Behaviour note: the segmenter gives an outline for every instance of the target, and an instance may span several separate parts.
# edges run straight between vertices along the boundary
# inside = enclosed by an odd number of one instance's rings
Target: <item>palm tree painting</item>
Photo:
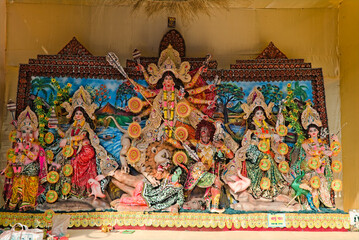
[[[306,99],[307,101],[308,96],[306,92],[307,89],[308,91],[308,87],[305,85],[299,85],[299,81],[295,81],[297,82],[294,82],[294,86],[293,91],[294,96],[298,98],[300,100],[304,102]],[[293,84],[292,85],[293,87]]]
[[[49,78],[39,77],[35,77],[31,82],[31,93],[36,97],[34,98],[38,97],[40,93],[45,101],[46,101],[48,97],[48,93],[52,94],[56,91],[54,87],[51,83],[51,79]]]

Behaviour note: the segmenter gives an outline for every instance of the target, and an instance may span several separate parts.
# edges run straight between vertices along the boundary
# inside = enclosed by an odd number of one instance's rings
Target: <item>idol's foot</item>
[[[222,209],[216,208],[212,208],[211,207],[210,212],[215,213],[222,213],[226,210],[224,208]]]

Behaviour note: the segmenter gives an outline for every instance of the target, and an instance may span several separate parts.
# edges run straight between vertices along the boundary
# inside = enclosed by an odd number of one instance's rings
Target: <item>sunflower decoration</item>
[[[294,101],[295,96],[294,93],[292,86],[289,82],[287,85],[287,92],[288,94],[284,100],[284,103],[282,112],[286,122],[288,122],[288,128],[290,128],[298,135],[298,139],[296,143],[297,146],[300,146],[305,139],[305,135],[302,127],[300,121],[298,121],[303,111],[303,106]],[[287,134],[287,130],[282,127],[284,129],[278,129],[280,130],[280,134],[286,135]]]

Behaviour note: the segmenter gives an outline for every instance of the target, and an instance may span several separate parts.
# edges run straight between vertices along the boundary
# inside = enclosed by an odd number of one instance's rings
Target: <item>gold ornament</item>
[[[319,127],[323,126],[322,125],[322,122],[321,122],[319,114],[315,109],[310,106],[310,104],[307,104],[307,106],[305,110],[303,112],[301,118],[302,125],[305,130],[307,129],[310,124],[313,124]]]
[[[25,126],[32,126],[30,127],[34,130],[37,129],[38,125],[38,120],[36,114],[31,110],[29,106],[27,106],[25,110],[22,112],[20,114],[18,118],[18,130]],[[29,120],[26,120],[27,119]]]
[[[82,85],[80,87],[74,94],[72,98],[72,104],[71,106],[69,102],[65,102],[60,105],[65,108],[68,113],[67,118],[71,118],[72,115],[74,110],[78,107],[79,107],[83,108],[88,115],[93,121],[95,118],[94,111],[98,108],[97,104],[93,103],[92,102],[89,92],[84,89]]]
[[[71,190],[71,185],[68,183],[64,183],[62,189],[62,194],[65,195],[69,194]]]
[[[57,181],[58,183],[59,178],[59,174],[55,171],[50,171],[47,175],[47,181],[52,184],[56,183]]]
[[[271,164],[268,158],[265,158],[261,159],[261,160],[259,164],[259,168],[263,171],[266,171],[270,169]]]
[[[270,188],[271,184],[270,179],[266,177],[263,177],[260,182],[260,186],[262,190],[268,190]]]
[[[140,151],[136,147],[132,147],[128,150],[127,155],[127,157],[128,163],[132,164],[132,165],[137,163],[140,159],[141,155]]]
[[[143,104],[141,99],[137,97],[132,97],[128,102],[128,106],[131,112],[135,113],[139,113],[142,110]]]
[[[285,174],[289,172],[290,168],[288,162],[284,161],[283,161],[279,163],[278,168],[281,173]]]
[[[317,176],[313,176],[310,180],[310,184],[313,189],[319,189],[320,185],[320,178]]]
[[[270,149],[270,144],[268,140],[266,139],[262,140],[258,143],[258,149],[263,152],[265,153],[266,152]]]
[[[341,151],[341,144],[337,141],[335,141],[331,143],[330,148],[333,153],[333,155],[336,155],[340,153]]]
[[[308,162],[308,166],[312,169],[315,170],[319,168],[321,163],[321,161],[319,157],[313,157],[309,158]]]
[[[52,150],[47,150],[45,151],[46,159],[50,162],[53,160],[54,156],[54,154]]]
[[[265,102],[265,100],[263,94],[255,87],[252,91],[247,98],[247,103],[243,103],[241,106],[245,114],[243,117],[244,119],[248,119],[249,115],[252,113],[255,108],[259,106],[263,108],[265,114],[270,120],[271,116],[271,112],[274,105],[274,103],[272,102],[267,105]]]
[[[47,223],[51,223],[52,221],[52,219],[55,214],[55,212],[51,209],[49,209],[45,211],[44,214],[44,221]]]
[[[189,116],[191,112],[191,108],[188,103],[187,103],[183,101],[181,102],[179,102],[176,107],[176,113],[179,117],[184,118],[188,117]]]
[[[332,162],[331,167],[333,172],[337,173],[341,172],[342,168],[342,163],[338,160],[336,160]]]
[[[283,155],[287,154],[289,149],[287,144],[285,143],[280,143],[278,147],[278,152],[282,155]]]
[[[183,152],[183,151],[180,151],[176,152],[173,156],[173,162],[175,165],[182,164],[187,164],[188,158],[186,154],[186,153]]]
[[[184,127],[177,127],[175,131],[175,135],[177,139],[181,141],[185,141],[188,137],[188,132],[186,128]]]
[[[7,154],[7,160],[10,161],[14,161],[16,157],[15,154],[15,150],[13,148],[9,148],[11,149],[8,149]]]
[[[141,127],[138,122],[133,122],[129,125],[128,129],[128,133],[131,138],[138,138],[141,134]]]
[[[68,145],[66,145],[63,149],[62,151],[63,155],[67,158],[71,157],[74,153],[74,150],[72,146]]]
[[[170,71],[174,74],[176,78],[180,79],[182,82],[187,83],[191,81],[191,77],[188,73],[190,69],[190,65],[189,62],[185,61],[181,63],[181,59],[178,52],[169,44],[168,48],[162,51],[157,66],[153,63],[149,64],[147,70],[150,75],[148,82],[153,85],[157,83],[162,77],[163,73]]]
[[[65,176],[67,177],[72,175],[73,171],[73,169],[72,165],[68,164],[66,164],[65,166],[64,164],[62,171],[64,175]]]
[[[332,190],[336,191],[334,192],[338,192],[342,191],[342,181],[338,179],[336,179],[332,181],[331,186]]]
[[[9,137],[10,142],[16,142],[16,134],[17,134],[15,130],[14,130],[10,132]]]
[[[49,203],[53,203],[58,199],[58,195],[56,191],[52,190],[49,190],[46,195],[46,201]]]
[[[286,126],[284,125],[279,125],[276,129],[277,132],[279,136],[283,136],[282,137],[287,135],[288,130]]]
[[[54,136],[53,133],[49,132],[45,134],[45,141],[47,144],[51,144],[54,140]]]

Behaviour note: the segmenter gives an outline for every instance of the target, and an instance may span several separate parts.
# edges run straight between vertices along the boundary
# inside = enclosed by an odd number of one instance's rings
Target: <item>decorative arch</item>
[[[273,43],[274,42],[270,42],[268,46],[263,50],[261,54],[258,55],[256,59],[288,59],[286,55],[277,48]]]
[[[167,48],[169,44],[171,44],[173,48],[179,52],[181,58],[185,57],[185,48],[186,50],[184,38],[182,36],[177,30],[173,29],[169,31],[163,36],[163,37],[160,43],[159,52],[159,56],[161,53],[161,52]]]
[[[92,56],[92,54],[75,38],[77,37],[73,37],[73,39],[57,54],[60,55],[70,55],[87,56]]]

